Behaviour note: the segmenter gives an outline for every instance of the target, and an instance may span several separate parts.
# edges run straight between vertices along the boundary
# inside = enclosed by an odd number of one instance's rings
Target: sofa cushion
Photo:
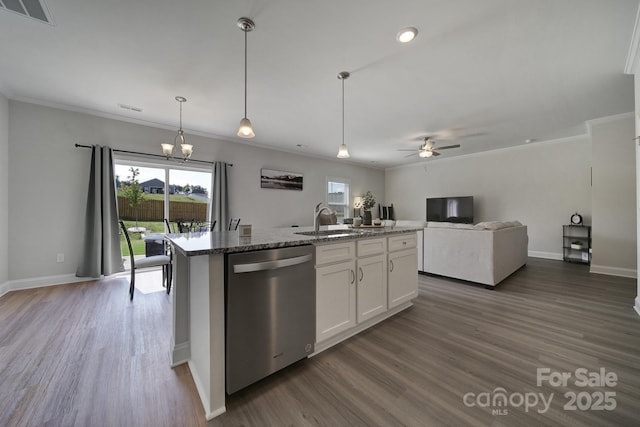
[[[479,230],[495,230],[512,227],[521,226],[523,225],[518,221],[488,221],[484,222],[481,222],[473,226],[474,229]]]
[[[444,222],[436,222],[431,221],[427,222],[427,227],[436,228],[445,228],[466,229],[474,229],[474,228],[473,224],[458,223]]]

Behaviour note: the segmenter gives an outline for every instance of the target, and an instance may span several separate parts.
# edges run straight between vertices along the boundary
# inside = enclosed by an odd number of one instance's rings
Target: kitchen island
[[[308,245],[316,246],[317,321],[315,354],[410,306],[417,293],[416,227],[390,227],[358,230],[346,228],[331,230],[324,226],[317,235],[309,228],[256,229],[250,237],[240,237],[238,232],[212,232],[173,234],[167,237],[173,248],[174,257],[173,327],[170,353],[172,366],[188,363],[208,420],[225,412],[225,254]]]

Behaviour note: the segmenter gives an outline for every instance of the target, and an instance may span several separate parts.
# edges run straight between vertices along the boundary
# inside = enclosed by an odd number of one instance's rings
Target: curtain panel
[[[98,278],[103,275],[110,275],[124,270],[120,245],[116,188],[113,161],[113,153],[110,147],[94,145],[92,149],[87,201],[86,208],[84,234],[80,257],[76,273],[76,277],[85,277]]]
[[[229,221],[228,190],[228,163],[217,161],[213,163],[212,184],[212,192],[211,219],[216,221],[215,231],[226,231]]]

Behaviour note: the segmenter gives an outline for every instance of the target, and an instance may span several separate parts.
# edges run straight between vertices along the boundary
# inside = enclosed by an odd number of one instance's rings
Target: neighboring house
[[[164,182],[158,179],[154,178],[141,183],[140,185],[145,193],[156,194],[164,194],[164,190],[165,186]]]

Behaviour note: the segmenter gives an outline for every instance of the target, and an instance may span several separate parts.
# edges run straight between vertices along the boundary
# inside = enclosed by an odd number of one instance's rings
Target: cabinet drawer
[[[388,237],[388,248],[389,252],[400,250],[415,248],[417,247],[417,236],[414,232],[413,234],[408,233],[396,236]]]
[[[371,255],[378,254],[386,252],[386,238],[382,238],[362,239],[357,241],[357,256],[359,257]]]
[[[347,261],[355,257],[355,242],[346,242],[344,243],[321,245],[316,246],[316,265],[320,265],[338,262]]]

